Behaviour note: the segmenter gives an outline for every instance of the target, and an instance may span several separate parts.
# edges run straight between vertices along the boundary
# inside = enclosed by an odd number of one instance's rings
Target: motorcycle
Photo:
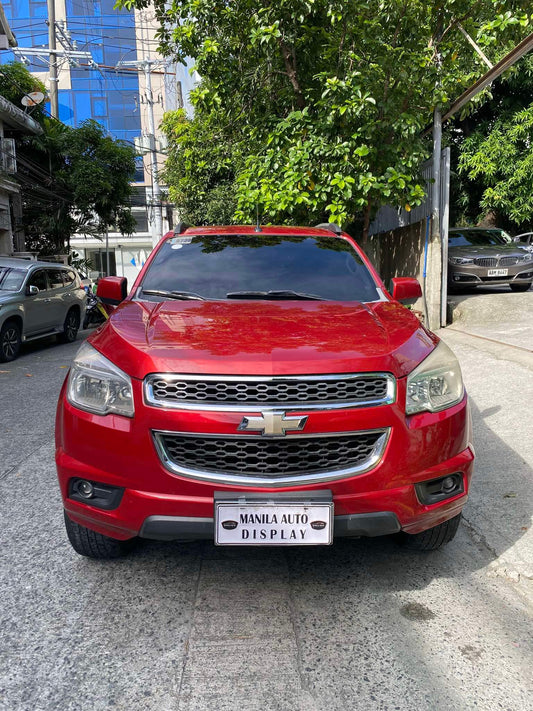
[[[95,327],[103,323],[109,317],[104,307],[96,295],[89,290],[87,290],[87,299],[86,310],[83,325],[83,330],[91,327]]]

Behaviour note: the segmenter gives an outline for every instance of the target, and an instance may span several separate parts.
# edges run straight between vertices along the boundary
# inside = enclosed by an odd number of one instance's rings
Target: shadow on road
[[[22,344],[20,354],[16,361],[13,361],[13,364],[19,363],[24,357],[34,354],[45,354],[52,349],[60,347],[62,345],[70,345],[59,342],[57,336],[52,335],[44,338],[31,341]],[[94,329],[89,329],[85,330],[79,330],[76,342],[78,345],[90,335]]]
[[[522,536],[522,516],[512,506],[516,499],[486,499],[486,478],[501,477],[503,463],[508,473],[522,471],[523,461],[485,423],[491,412],[481,412],[473,405],[478,441],[484,442],[467,509],[483,506],[484,523],[497,526],[499,515],[513,523],[496,552],[476,543],[463,526],[454,541],[439,551],[422,554],[405,551],[390,539],[339,539],[328,548],[218,548],[207,541],[185,544],[143,541],[129,558],[101,563],[76,556],[65,539],[51,447],[45,456],[34,457],[0,484],[4,569],[7,586],[0,616],[8,656],[2,686],[8,709],[121,709],[221,711],[237,708],[247,711],[318,711],[323,708],[344,711],[349,708],[467,710],[478,708],[527,708],[524,683],[527,661],[527,617],[502,580],[486,576],[487,565]]]

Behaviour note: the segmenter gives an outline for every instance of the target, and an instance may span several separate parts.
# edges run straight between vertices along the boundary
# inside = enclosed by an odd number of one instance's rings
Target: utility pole
[[[151,81],[151,64],[148,60],[144,62],[144,70],[146,82],[146,95],[150,146],[152,179],[152,206],[154,217],[154,230],[152,234],[153,246],[157,244],[163,235],[161,204],[161,194],[158,176],[158,169],[156,145],[155,134],[155,126],[153,106],[154,105]]]
[[[431,219],[431,239],[427,247],[428,253],[426,257],[433,275],[439,275],[440,279],[432,279],[428,288],[424,283],[426,305],[428,316],[427,328],[436,329],[441,325],[441,295],[442,273],[442,240],[440,207],[441,189],[442,113],[439,105],[434,108],[433,135],[432,176],[433,181],[432,190]]]
[[[145,89],[145,96],[147,111],[149,148],[151,169],[152,183],[152,197],[151,201],[152,211],[151,227],[152,235],[152,242],[153,246],[157,245],[163,235],[163,228],[161,194],[158,169],[156,140],[155,133],[154,104],[151,75],[153,66],[163,63],[161,59],[142,59],[131,61],[122,61],[117,64],[116,69],[123,67],[134,67],[139,71],[144,71],[146,88]]]
[[[50,111],[53,118],[59,119],[58,94],[58,77],[57,66],[56,43],[55,0],[47,0],[48,14],[48,32],[50,59],[50,70],[49,74],[50,82]]]

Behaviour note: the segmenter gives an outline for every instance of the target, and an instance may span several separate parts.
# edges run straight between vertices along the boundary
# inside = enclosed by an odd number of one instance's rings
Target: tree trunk
[[[296,61],[294,49],[290,49],[284,41],[280,39],[279,44],[284,62],[286,72],[293,87],[296,98],[296,104],[300,110],[301,109],[305,108],[305,101],[299,82],[296,69]]]
[[[362,246],[365,247],[368,241],[368,234],[370,222],[371,206],[371,201],[369,198],[364,210],[364,216],[362,236]]]

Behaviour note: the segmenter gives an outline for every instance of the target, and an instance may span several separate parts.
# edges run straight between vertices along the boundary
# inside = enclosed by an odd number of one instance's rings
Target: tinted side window
[[[23,270],[0,267],[0,289],[2,290],[15,292],[20,290],[26,275]]]
[[[71,270],[67,270],[63,271],[63,277],[65,285],[65,286],[69,286],[73,285],[76,281],[76,274]]]
[[[28,281],[28,286],[36,286],[40,291],[44,291],[48,288],[45,270],[40,269],[34,272],[30,277]]]
[[[48,269],[47,272],[50,285],[50,289],[56,289],[63,288],[64,285],[62,275],[62,270],[58,269]]]

